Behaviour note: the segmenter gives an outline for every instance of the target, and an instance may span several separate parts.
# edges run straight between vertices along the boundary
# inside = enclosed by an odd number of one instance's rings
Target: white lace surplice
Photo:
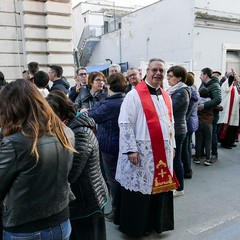
[[[139,96],[136,90],[133,90],[128,93],[123,102],[119,116],[120,138],[120,144],[118,164],[117,163],[116,179],[121,185],[127,189],[134,191],[138,191],[144,194],[151,194],[153,181],[154,167],[154,163],[150,138],[145,116],[144,114]],[[166,155],[169,169],[172,174],[173,172],[173,149],[175,146],[173,123],[170,122],[167,108],[161,95],[158,97],[153,95],[151,96],[160,119],[164,140]],[[126,152],[139,152],[140,156],[140,164],[136,166],[129,161]],[[172,140],[170,137],[170,132],[172,132]]]

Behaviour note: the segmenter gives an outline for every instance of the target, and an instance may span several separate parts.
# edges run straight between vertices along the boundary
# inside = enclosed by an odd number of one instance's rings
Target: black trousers
[[[106,240],[106,235],[105,218],[103,213],[98,212],[86,218],[85,218],[70,220],[72,229],[70,240]]]
[[[2,222],[2,218],[3,204],[4,203],[0,202],[0,240],[2,240],[3,230]]]

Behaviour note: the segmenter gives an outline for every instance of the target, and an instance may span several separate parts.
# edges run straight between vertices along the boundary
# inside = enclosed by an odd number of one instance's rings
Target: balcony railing
[[[98,37],[102,35],[103,33],[103,31],[102,26],[96,25],[90,25],[86,26],[83,30],[81,37],[78,44],[78,48],[81,52],[81,48],[85,47],[84,46],[84,42],[85,43],[87,39],[94,37]]]

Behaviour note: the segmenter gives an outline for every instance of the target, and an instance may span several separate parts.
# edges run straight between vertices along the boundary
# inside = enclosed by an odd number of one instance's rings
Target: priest
[[[165,74],[165,64],[163,60],[155,58],[149,61],[145,81],[140,82],[135,88],[127,94],[122,104],[119,117],[120,137],[120,147],[116,175],[116,179],[121,185],[121,190],[115,216],[115,224],[119,224],[120,231],[130,236],[135,237],[148,236],[154,231],[158,233],[174,229],[173,199],[173,195],[172,191],[178,187],[178,182],[173,171],[173,159],[175,151],[174,128],[174,124],[171,99],[165,91],[161,88],[163,79]]]

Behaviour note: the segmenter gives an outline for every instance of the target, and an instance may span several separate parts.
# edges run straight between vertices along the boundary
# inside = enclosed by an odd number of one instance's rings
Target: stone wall
[[[72,41],[73,37],[72,28],[72,15],[71,0],[60,0],[56,1],[42,0],[1,0],[0,13],[0,17],[1,21],[0,26],[1,35],[0,36],[0,70],[4,73],[7,80],[13,80],[22,76],[22,71],[27,68],[27,63],[34,61],[38,62],[41,70],[48,71],[48,66],[54,64],[58,64],[62,66],[64,70],[64,76],[71,80],[74,75],[74,70],[73,47]]]

